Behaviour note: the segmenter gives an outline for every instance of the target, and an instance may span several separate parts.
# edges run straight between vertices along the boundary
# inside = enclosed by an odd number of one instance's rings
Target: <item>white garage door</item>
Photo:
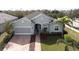
[[[21,28],[23,27],[20,28],[19,26],[17,29],[17,27],[14,29],[15,35],[30,35],[34,34],[34,29],[31,27]]]

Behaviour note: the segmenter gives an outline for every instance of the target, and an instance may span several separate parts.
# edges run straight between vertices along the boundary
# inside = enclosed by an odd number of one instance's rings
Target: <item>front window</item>
[[[55,26],[55,30],[59,30],[58,26]]]

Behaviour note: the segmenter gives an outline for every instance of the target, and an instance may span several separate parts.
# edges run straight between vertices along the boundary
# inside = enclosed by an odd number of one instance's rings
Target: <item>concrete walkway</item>
[[[39,35],[36,35],[35,44],[35,51],[41,51],[41,48],[40,37]]]
[[[24,36],[19,35],[21,36],[18,35],[16,36],[14,36],[10,41],[9,43],[8,41],[8,43],[5,47],[3,51],[29,51],[30,41],[30,36],[28,36],[24,35],[26,36],[22,35]]]

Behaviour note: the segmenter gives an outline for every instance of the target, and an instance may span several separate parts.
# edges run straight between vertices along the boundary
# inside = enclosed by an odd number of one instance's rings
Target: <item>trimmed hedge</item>
[[[65,34],[64,37],[65,40],[69,41],[73,41],[73,39],[67,34]]]
[[[74,40],[67,34],[65,34],[64,37],[65,41],[69,42],[73,42]]]
[[[5,32],[1,34],[0,39],[0,50],[2,50],[5,44],[4,42],[9,34]]]
[[[11,38],[13,35],[14,34],[9,34],[6,32],[5,32],[1,34],[0,39],[0,50],[4,50],[3,49],[8,42]]]

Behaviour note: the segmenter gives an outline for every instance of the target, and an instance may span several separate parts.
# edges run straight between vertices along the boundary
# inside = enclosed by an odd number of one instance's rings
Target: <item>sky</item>
[[[0,10],[31,10],[44,9],[52,10],[55,9],[60,10],[64,10],[77,9],[79,8],[79,0],[0,0]]]

